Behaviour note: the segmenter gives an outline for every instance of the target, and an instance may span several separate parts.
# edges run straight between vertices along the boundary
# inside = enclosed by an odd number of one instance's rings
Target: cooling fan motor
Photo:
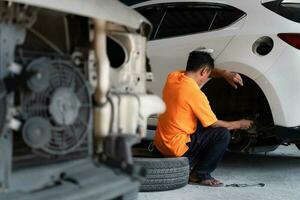
[[[53,155],[63,155],[71,152],[87,140],[87,136],[91,129],[92,107],[91,95],[88,83],[83,74],[72,62],[59,59],[40,58],[31,62],[26,69],[26,73],[30,75],[26,82],[28,89],[21,92],[21,109],[22,117],[25,121],[22,131],[23,139],[27,145],[36,150]]]

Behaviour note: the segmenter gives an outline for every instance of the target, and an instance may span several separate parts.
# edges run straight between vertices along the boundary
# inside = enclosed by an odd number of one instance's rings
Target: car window
[[[243,16],[245,15],[245,13],[237,9],[229,9],[223,8],[225,9],[217,9],[216,15],[212,25],[210,29],[211,30],[220,29],[228,26],[232,24],[238,20]]]
[[[148,1],[150,0],[120,0],[121,2],[129,6],[144,2]]]
[[[287,19],[300,23],[300,1],[292,0],[286,0],[282,1],[274,0],[276,1],[272,1],[264,3],[263,4],[264,6],[274,12]]]
[[[139,12],[152,23],[153,29],[150,38],[150,40],[155,38],[156,34],[157,34],[157,30],[162,21],[163,18],[166,12],[166,11],[163,7],[157,6],[152,6],[150,7],[146,7],[138,8],[137,11]]]
[[[153,25],[153,31],[151,36],[151,40],[156,39],[160,39],[172,37],[181,36],[204,32],[223,28],[230,25],[238,20],[246,14],[238,9],[231,6],[226,5],[217,3],[185,3],[179,2],[177,3],[166,3],[158,4],[137,8],[137,10],[149,20]]]
[[[163,20],[155,38],[156,39],[178,36],[188,35],[196,33],[208,31],[214,17],[216,11],[212,9],[199,7],[184,7],[179,6],[177,7],[168,7],[167,12]]]

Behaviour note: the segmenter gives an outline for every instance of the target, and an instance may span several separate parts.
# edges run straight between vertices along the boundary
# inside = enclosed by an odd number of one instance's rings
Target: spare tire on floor
[[[188,159],[184,157],[178,158],[134,158],[134,164],[141,166],[146,169],[146,177],[143,179],[140,191],[144,192],[151,191],[163,191],[175,189],[180,188],[188,184],[189,172],[189,163]]]

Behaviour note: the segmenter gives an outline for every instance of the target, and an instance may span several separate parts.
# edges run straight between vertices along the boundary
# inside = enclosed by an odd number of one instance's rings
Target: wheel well
[[[241,75],[243,79],[244,86],[237,89],[235,89],[230,85],[223,79],[219,78],[212,79],[203,86],[202,90],[206,95],[209,101],[213,111],[215,112],[218,118],[225,120],[234,120],[242,118],[246,118],[254,120],[261,120],[265,121],[267,119],[269,123],[273,123],[273,119],[271,110],[268,102],[266,97],[263,92],[257,84],[251,79],[245,75]]]
[[[242,75],[244,86],[237,89],[235,89],[224,80],[220,78],[212,79],[203,86],[202,90],[206,95],[210,103],[212,109],[219,119],[228,121],[242,119],[249,119],[254,121],[255,125],[250,130],[244,131],[239,130],[235,131],[232,131],[232,140],[229,149],[233,151],[254,152],[253,149],[259,146],[273,146],[279,144],[280,142],[274,134],[274,123],[270,107],[266,97],[261,89],[253,80],[246,76]]]

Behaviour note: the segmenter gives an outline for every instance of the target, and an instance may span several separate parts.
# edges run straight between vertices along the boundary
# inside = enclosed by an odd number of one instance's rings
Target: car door
[[[150,58],[152,68],[155,81],[147,83],[148,89],[158,95],[161,95],[163,86],[167,76],[171,71],[180,70],[184,70],[189,52],[199,48],[205,48],[214,50],[213,56],[216,58],[222,51],[230,41],[238,32],[243,23],[241,19],[245,14],[245,13],[233,7],[221,4],[210,3],[173,2],[175,3],[164,3],[144,6],[136,9],[142,14],[153,24],[153,30],[148,47],[148,54]]]

